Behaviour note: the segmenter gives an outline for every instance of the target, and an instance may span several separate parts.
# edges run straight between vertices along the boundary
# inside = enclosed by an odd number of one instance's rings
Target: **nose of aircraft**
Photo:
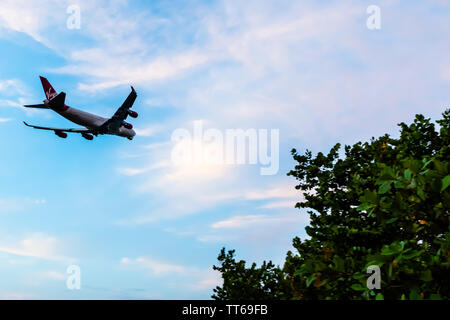
[[[130,131],[130,135],[128,137],[129,140],[133,140],[133,139],[136,134],[136,132],[132,129],[130,130],[128,131]]]

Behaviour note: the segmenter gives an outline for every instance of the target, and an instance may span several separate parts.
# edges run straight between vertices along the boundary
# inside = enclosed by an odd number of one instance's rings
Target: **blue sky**
[[[294,166],[289,149],[326,151],[336,142],[349,144],[387,133],[397,135],[397,122],[410,121],[417,112],[437,119],[450,102],[449,5],[446,1],[372,1],[381,8],[381,30],[369,30],[366,26],[368,1],[189,1],[4,1],[0,3],[0,167],[0,298],[117,299],[209,298],[220,277],[211,270],[221,247],[235,248],[239,258],[260,263],[267,258],[281,264],[295,234],[304,238],[308,215],[293,207],[302,195],[292,188],[296,182],[285,174]],[[277,175],[261,176],[258,165],[194,165],[176,166],[171,162],[172,134],[177,127],[192,130],[194,121],[201,120],[205,129],[279,129],[280,166]],[[25,127],[21,121],[50,126],[73,127],[71,123],[48,110],[24,110],[20,105],[38,103],[44,98],[38,75],[46,76],[57,90],[66,92],[68,105],[105,116],[113,115],[134,85],[138,95],[134,108],[141,116],[131,121],[139,134],[133,141],[105,135],[88,142],[77,134],[61,140],[51,132],[38,131]],[[66,269],[71,263],[81,267],[81,290],[68,290]],[[67,7],[75,4],[81,9],[80,29],[67,29]]]

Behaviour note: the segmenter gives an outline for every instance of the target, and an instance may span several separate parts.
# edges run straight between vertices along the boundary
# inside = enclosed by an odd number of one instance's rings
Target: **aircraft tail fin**
[[[52,86],[47,79],[41,76],[40,77],[41,82],[45,93],[46,99],[50,101],[58,95],[54,88]]]
[[[60,93],[52,99],[50,100],[48,104],[54,109],[59,110],[66,108],[65,103],[66,94],[63,92],[62,92]]]

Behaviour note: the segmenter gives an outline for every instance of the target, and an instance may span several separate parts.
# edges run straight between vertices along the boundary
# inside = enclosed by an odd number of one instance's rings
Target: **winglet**
[[[135,90],[133,86],[131,86],[132,92],[135,92]]]
[[[24,121],[22,122],[27,126],[31,126],[29,124]]]

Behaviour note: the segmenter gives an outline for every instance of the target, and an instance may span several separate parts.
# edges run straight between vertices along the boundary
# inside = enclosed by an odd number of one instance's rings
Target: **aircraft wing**
[[[27,123],[24,120],[24,124],[29,127],[36,128],[34,129],[48,130],[58,132],[64,132],[83,133],[90,133],[93,131],[89,129],[77,128],[56,128],[46,127],[31,125]]]
[[[133,87],[131,86],[132,91],[123,103],[118,109],[112,117],[105,122],[102,126],[104,130],[111,131],[118,131],[123,122],[127,117],[129,113],[129,110],[132,106],[137,96],[137,95]]]

